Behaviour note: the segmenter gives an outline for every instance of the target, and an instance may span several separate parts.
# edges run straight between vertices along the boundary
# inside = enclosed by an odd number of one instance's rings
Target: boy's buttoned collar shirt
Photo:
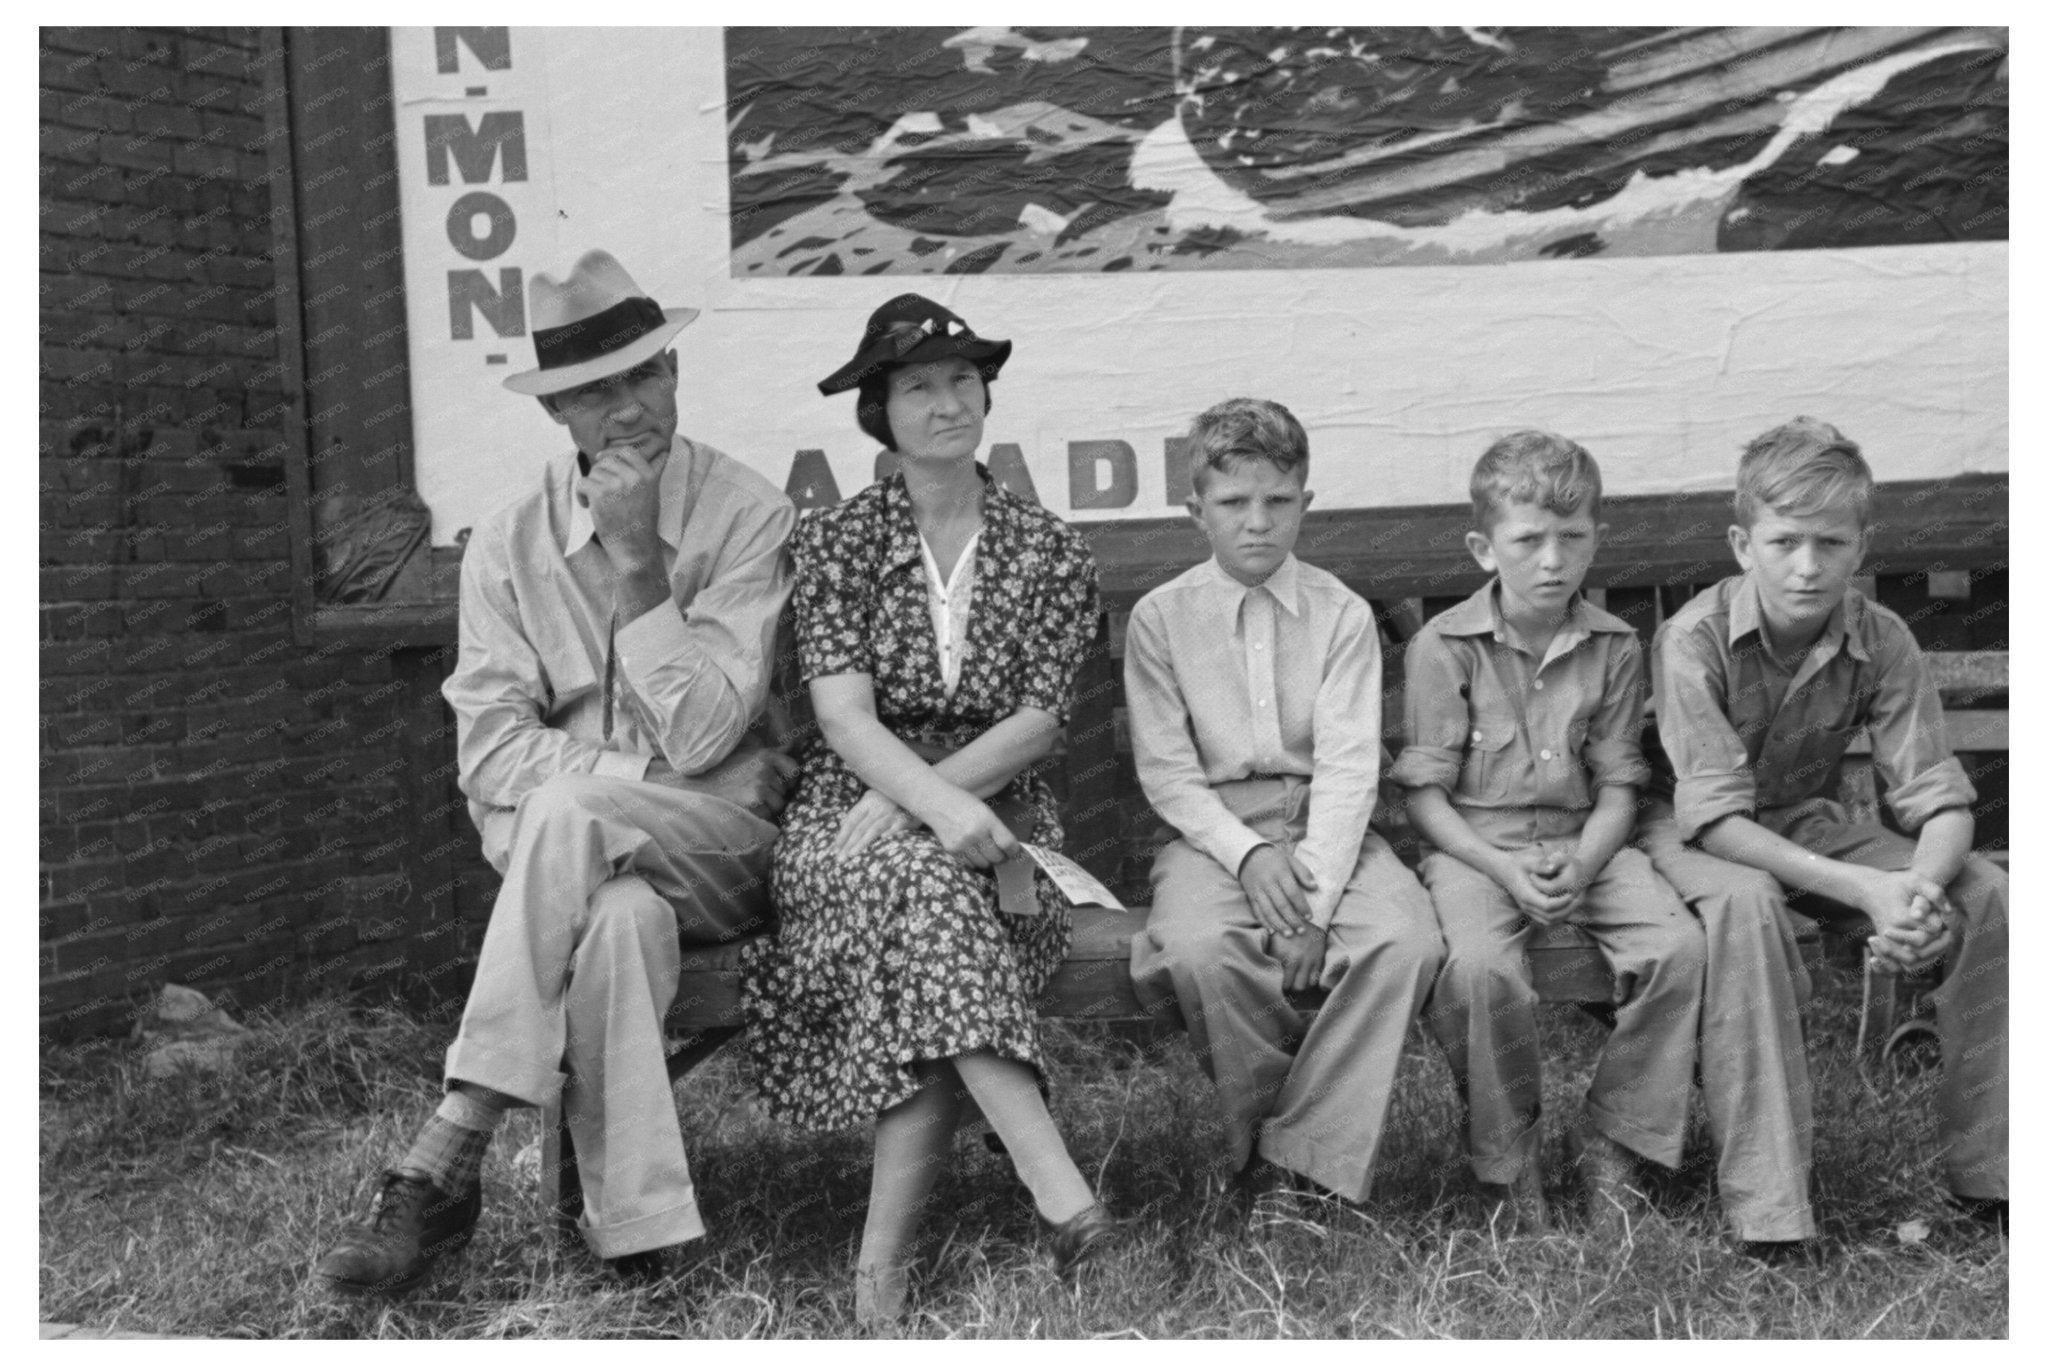
[[[1431,619],[1406,648],[1404,694],[1406,746],[1390,774],[1403,787],[1442,786],[1460,810],[1551,808],[1584,812],[1593,805],[1594,789],[1603,785],[1642,786],[1651,774],[1639,744],[1645,704],[1645,672],[1641,645],[1629,624],[1578,596],[1541,662],[1513,642],[1499,611],[1496,577],[1474,594]]]
[[[1313,870],[1319,886],[1309,897],[1313,922],[1326,929],[1355,864],[1376,797],[1380,757],[1381,662],[1376,627],[1368,606],[1337,578],[1288,556],[1262,584],[1247,588],[1210,559],[1148,594],[1133,611],[1125,643],[1126,695],[1139,778],[1152,807],[1193,845],[1235,875],[1250,851],[1266,841],[1232,813],[1213,789],[1221,783],[1289,775],[1313,780],[1306,837],[1294,852]]]
[[[1696,597],[1658,630],[1654,662],[1659,736],[1675,777],[1674,804],[1681,835],[1689,840],[1721,817],[1740,813],[1779,831],[1791,824],[1803,803],[1829,795],[1846,748],[1858,729],[1868,727],[1874,760],[1887,785],[1886,800],[1909,835],[1938,811],[1971,804],[1976,792],[1950,750],[1937,688],[1911,632],[1896,615],[1851,587],[1817,641],[1801,659],[1788,663],[1775,656],[1764,639],[1762,603],[1750,574],[1728,578]]]

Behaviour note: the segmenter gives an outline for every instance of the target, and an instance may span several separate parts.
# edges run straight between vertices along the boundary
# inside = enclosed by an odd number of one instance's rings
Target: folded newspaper
[[[1031,860],[1009,859],[996,867],[1000,908],[1008,914],[1035,915],[1041,912],[1033,890],[1032,863],[1036,864],[1071,903],[1078,905],[1096,905],[1119,911],[1128,910],[1105,885],[1072,860],[1057,852],[1024,842],[1021,847]]]

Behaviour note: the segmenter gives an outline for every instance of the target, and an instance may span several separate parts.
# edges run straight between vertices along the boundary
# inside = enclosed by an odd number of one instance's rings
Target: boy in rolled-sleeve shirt
[[[1829,425],[1804,416],[1755,438],[1739,463],[1730,545],[1745,572],[1697,596],[1659,629],[1654,660],[1659,734],[1675,780],[1672,805],[1645,819],[1644,844],[1658,868],[1702,919],[1708,955],[1701,1042],[1702,1085],[1718,1157],[1721,1200],[1736,1237],[1756,1256],[1805,1255],[1816,1228],[1808,1194],[1813,1114],[1798,1010],[1810,991],[1784,904],[1790,893],[1815,894],[1800,908],[1821,916],[1861,910],[1873,924],[1872,952],[1909,972],[1947,960],[1949,976],[1935,996],[1944,1073],[1936,1104],[1948,1188],[1970,1213],[2004,1226],[2007,1195],[2007,876],[1971,851],[1973,789],[1948,747],[1938,693],[1907,625],[1850,585],[1864,553],[1874,479],[1856,444]],[[1912,839],[1857,821],[1829,796],[1850,739],[1866,727],[1893,814]]]
[[[1199,1057],[1219,1091],[1239,1196],[1249,1202],[1300,1177],[1351,1201],[1365,1198],[1404,1038],[1439,968],[1442,949],[1425,893],[1380,836],[1369,831],[1380,763],[1380,652],[1370,608],[1333,576],[1291,556],[1307,503],[1307,435],[1284,406],[1236,398],[1200,414],[1191,428],[1194,491],[1187,508],[1207,534],[1215,557],[1148,594],[1131,614],[1126,647],[1126,691],[1138,774],[1148,800],[1181,837],[1159,851],[1152,873],[1153,903],[1146,927],[1132,939],[1132,974],[1141,999],[1155,1007],[1176,999]],[[1330,994],[1311,1024],[1285,996],[1317,985]]]
[[[1409,819],[1433,848],[1420,865],[1448,947],[1427,1018],[1466,1096],[1469,1159],[1486,1195],[1513,1223],[1540,1228],[1546,1220],[1540,1154],[1541,1054],[1527,944],[1538,927],[1568,921],[1588,931],[1615,974],[1616,1018],[1573,1135],[1590,1216],[1612,1229],[1631,1200],[1635,1155],[1675,1168],[1681,1155],[1692,1079],[1704,949],[1699,927],[1642,853],[1632,847],[1636,790],[1650,775],[1639,744],[1645,700],[1643,652],[1631,627],[1577,595],[1599,541],[1600,470],[1582,446],[1547,433],[1526,430],[1499,440],[1481,457],[1470,480],[1474,520],[1467,547],[1493,580],[1428,623],[1407,646],[1405,699],[1407,745],[1391,776],[1409,791]]]

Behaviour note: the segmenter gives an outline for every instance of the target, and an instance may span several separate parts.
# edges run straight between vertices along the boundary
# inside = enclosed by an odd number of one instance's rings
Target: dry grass
[[[1821,1123],[1816,1176],[1828,1261],[1821,1269],[1763,1268],[1730,1251],[1717,1227],[1703,1137],[1695,1133],[1688,1168],[1653,1181],[1652,1210],[1618,1246],[1599,1241],[1571,1220],[1571,1191],[1554,1186],[1561,1227],[1544,1237],[1493,1238],[1465,1193],[1448,1074],[1434,1050],[1415,1045],[1400,1079],[1373,1200],[1364,1211],[1327,1203],[1248,1232],[1228,1212],[1208,1086],[1179,1036],[1143,1049],[1095,1030],[1055,1029],[1056,1109],[1076,1155],[1115,1208],[1134,1217],[1135,1237],[1069,1292],[1050,1276],[1026,1201],[1006,1162],[963,1135],[934,1220],[911,1337],[2000,1337],[2008,1331],[2008,1249],[2003,1239],[1946,1212],[1931,1169],[1930,1076],[1914,1073],[1865,1081],[1854,1070],[1850,983],[1828,972],[1811,1018]],[[850,1263],[862,1220],[868,1157],[865,1135],[796,1137],[761,1117],[728,1056],[700,1068],[677,1092],[710,1231],[680,1281],[648,1292],[619,1289],[582,1250],[545,1236],[536,1187],[511,1158],[537,1131],[532,1113],[515,1114],[486,1167],[486,1216],[474,1245],[407,1300],[385,1305],[332,1302],[310,1284],[308,1268],[432,1104],[450,1021],[331,1002],[251,1019],[258,1032],[231,1075],[144,1082],[132,1045],[104,1044],[44,1053],[41,1086],[40,1317],[102,1328],[245,1337],[840,1337],[852,1335]],[[1547,1012],[1550,1138],[1561,1139],[1601,1030],[1568,1007]],[[1902,1241],[1898,1229],[1918,1219],[1930,1227],[1925,1241]]]

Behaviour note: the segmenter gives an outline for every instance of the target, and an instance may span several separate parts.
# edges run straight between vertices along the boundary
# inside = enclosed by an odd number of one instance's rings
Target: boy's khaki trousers
[[[767,871],[776,827],[721,799],[621,778],[567,773],[526,794],[513,812],[492,815],[485,831],[485,854],[505,877],[487,927],[459,1033],[446,1055],[446,1078],[484,1086],[539,1107],[560,1088],[583,1185],[582,1233],[597,1256],[612,1259],[703,1235],[666,1064],[661,1023],[679,988],[681,943],[713,945],[768,928]]]
[[[1365,1199],[1404,1040],[1442,962],[1442,945],[1427,896],[1381,837],[1368,831],[1356,867],[1335,909],[1320,983],[1329,997],[1310,1023],[1282,993],[1282,971],[1233,871],[1179,839],[1159,850],[1152,873],[1153,903],[1145,929],[1133,936],[1131,972],[1140,1000],[1156,1009],[1175,999],[1201,1063],[1219,1091],[1232,1169],[1242,1169],[1254,1152],[1348,1200]],[[1307,779],[1284,777],[1220,784],[1214,789],[1230,810],[1262,837],[1289,853],[1305,835],[1310,796]]]
[[[1644,1158],[1674,1169],[1681,1158],[1692,1088],[1705,947],[1698,923],[1638,849],[1623,847],[1597,875],[1570,921],[1589,932],[1614,975],[1616,1016],[1586,1097],[1585,1110],[1598,1131]],[[1465,1095],[1468,1111],[1468,1149],[1475,1177],[1484,1182],[1509,1184],[1537,1154],[1541,1128],[1541,1044],[1536,1012],[1538,997],[1526,951],[1536,929],[1494,879],[1445,853],[1433,851],[1420,866],[1445,938],[1447,956],[1425,1017]],[[1465,811],[1476,833],[1501,848],[1573,846],[1587,813],[1548,808]]]
[[[1701,1075],[1710,1127],[1718,1151],[1720,1200],[1735,1237],[1751,1241],[1810,1238],[1817,1232],[1809,1195],[1813,1123],[1811,1091],[1799,1012],[1811,993],[1781,885],[1768,874],[1709,855],[1682,842],[1668,806],[1651,808],[1639,837],[1656,867],[1700,917],[1706,935],[1707,970],[1701,1028]],[[2007,1198],[2007,876],[1996,866],[1972,854],[1947,890],[1957,916],[1943,984],[1934,996],[1944,1066],[1935,1112],[1946,1180],[1954,1195],[1980,1199]],[[1824,857],[1895,872],[1910,867],[1916,843],[1876,825],[1852,823],[1837,802],[1816,800],[1759,816],[1766,827]],[[1801,896],[1799,910],[1825,919],[1851,913],[1817,897]]]

